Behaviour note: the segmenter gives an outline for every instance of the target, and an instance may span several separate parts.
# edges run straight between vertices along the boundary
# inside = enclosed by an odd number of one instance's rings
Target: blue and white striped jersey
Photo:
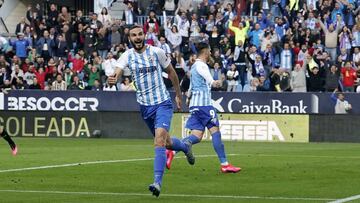
[[[198,106],[212,106],[211,93],[211,86],[214,80],[213,79],[210,73],[210,71],[208,65],[202,61],[198,59],[197,59],[195,63],[192,65],[191,69],[190,86],[189,90],[191,95],[190,103],[189,107]]]
[[[132,78],[136,86],[137,90],[137,101],[142,105],[148,106],[152,105],[156,105],[170,99],[169,91],[168,93],[162,77],[162,70],[165,70],[167,68],[171,61],[165,54],[165,53],[161,48],[146,45],[145,51],[141,54],[137,53],[133,48],[128,50],[124,53],[121,56],[117,61],[118,63],[117,67],[124,69],[125,67],[129,67]]]

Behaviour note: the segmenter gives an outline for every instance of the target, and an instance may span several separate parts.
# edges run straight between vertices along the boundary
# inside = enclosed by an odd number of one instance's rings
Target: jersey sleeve
[[[213,85],[211,84],[215,81],[214,80],[210,73],[208,66],[205,64],[203,65],[201,65],[197,67],[197,72],[206,80],[207,84]]]
[[[166,56],[166,55],[165,51],[157,47],[153,47],[154,51],[156,54],[158,58],[160,64],[163,70],[164,70],[170,65],[171,61],[170,57]]]
[[[115,63],[111,65],[113,65],[117,68],[123,69],[127,67],[128,67],[128,56],[129,54],[127,50],[126,52],[124,52],[116,62],[113,62]]]

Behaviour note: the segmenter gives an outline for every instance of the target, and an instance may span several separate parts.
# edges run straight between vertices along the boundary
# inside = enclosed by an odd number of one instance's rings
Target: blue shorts
[[[173,105],[171,100],[167,100],[157,105],[148,106],[140,105],[140,109],[142,117],[152,133],[154,137],[155,135],[155,129],[158,128],[163,128],[169,131],[173,114]]]
[[[205,127],[209,129],[213,127],[219,127],[219,122],[217,114],[215,108],[212,106],[201,106],[199,107],[191,107],[190,110],[191,114],[186,124],[186,128],[192,130],[196,130],[205,131]]]

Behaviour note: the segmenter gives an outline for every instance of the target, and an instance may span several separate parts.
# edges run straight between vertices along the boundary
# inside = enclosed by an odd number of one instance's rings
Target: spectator
[[[98,19],[102,24],[106,28],[110,27],[112,23],[112,18],[110,14],[108,13],[108,9],[105,7],[103,7],[101,11],[100,15],[98,15]]]
[[[60,91],[65,91],[67,88],[66,82],[63,79],[61,74],[57,74],[56,79],[52,84],[51,90]]]
[[[349,102],[345,100],[344,94],[340,92],[337,97],[336,94],[336,93],[338,89],[335,89],[332,94],[331,96],[331,100],[335,103],[335,114],[348,114],[350,110],[351,112],[352,106]]]
[[[36,77],[34,73],[34,69],[35,67],[33,63],[31,63],[27,72],[25,72],[24,77],[25,81],[27,85],[32,85],[35,77]]]
[[[151,28],[156,35],[159,35],[160,33],[160,23],[157,18],[156,15],[155,11],[153,10],[152,9],[149,13],[148,19],[146,21],[144,25],[144,32],[147,33],[147,31]]]
[[[332,92],[336,89],[338,88],[340,79],[340,72],[337,67],[336,65],[332,65],[330,69],[326,69],[325,89],[328,92]]]
[[[96,45],[96,49],[97,49],[99,54],[101,58],[106,58],[108,51],[110,47],[110,42],[108,41],[108,37],[106,35],[107,33],[106,28],[102,28],[100,29],[99,29],[97,38],[95,43],[97,43]]]
[[[336,29],[335,29],[333,24],[330,24],[328,30],[325,26],[319,17],[318,23],[319,21],[320,25],[320,26],[323,31],[325,34],[325,48],[326,50],[330,55],[333,61],[337,60],[336,59],[336,53],[338,38],[338,33],[341,29],[339,25],[336,26]]]
[[[88,79],[87,84],[88,82],[89,89],[92,89],[93,85],[94,87],[95,80],[100,80],[100,75],[99,71],[100,72],[96,66],[91,64],[87,64],[85,67],[85,71]]]
[[[295,66],[294,70],[291,73],[291,78],[290,83],[292,91],[293,92],[306,92],[306,87],[305,64],[302,67],[300,63],[297,63]]]
[[[233,22],[231,19],[229,22],[229,29],[235,33],[235,44],[238,45],[239,41],[243,42],[244,43],[247,36],[247,33],[250,26],[249,19],[247,19],[245,24],[245,26],[243,22],[239,23],[239,27],[237,27],[233,26]]]
[[[46,21],[47,22],[47,26],[50,27],[56,27],[58,24],[57,17],[58,19],[59,13],[57,10],[57,6],[55,4],[51,4],[50,6],[50,10],[48,12],[48,17]]]
[[[17,77],[15,81],[14,83],[13,81],[12,89],[15,90],[23,90],[28,88],[28,87],[25,83],[24,85],[23,77]]]
[[[173,0],[165,0],[164,11],[165,9],[166,15],[170,15],[170,16],[174,15],[174,12],[176,8],[175,1]]]
[[[166,44],[166,38],[163,36],[161,36],[160,39],[160,43],[158,43],[158,47],[162,49],[168,57],[171,55],[171,50],[169,45],[168,44],[167,42]]]
[[[233,92],[237,91],[239,73],[237,69],[235,64],[232,64],[229,71],[228,70],[226,74],[227,78],[227,92]]]
[[[53,56],[53,47],[55,47],[55,43],[54,42],[49,36],[49,32],[46,30],[45,30],[42,37],[38,40],[36,44],[37,54],[41,55],[44,58],[45,62],[46,63],[47,63],[49,59]]]
[[[27,50],[29,47],[30,43],[26,40],[24,38],[24,34],[22,33],[18,33],[17,36],[18,39],[15,41],[11,41],[10,39],[9,43],[15,50],[16,51],[15,55],[19,57],[23,62],[27,56]]]
[[[58,18],[57,20],[60,25],[69,24],[71,21],[71,15],[68,11],[67,7],[63,6],[61,9],[61,13],[59,13]]]
[[[341,68],[342,79],[343,91],[346,92],[354,92],[354,88],[355,82],[357,79],[356,69],[355,71],[352,67],[352,66],[351,62],[346,62],[344,67]]]
[[[38,81],[36,77],[35,78],[34,76],[33,81],[31,85],[29,85],[29,89],[35,89],[40,90],[41,88],[39,84],[38,85]]]
[[[281,55],[281,63],[280,68],[283,69],[288,72],[291,72],[292,68],[292,66],[294,58],[292,50],[291,51],[289,43],[285,43],[284,45],[284,49],[282,51],[280,57]]]
[[[193,7],[193,1],[191,0],[179,0],[177,5],[177,9],[176,9],[175,13],[178,13],[180,11],[192,12],[194,8]]]
[[[120,91],[135,91],[133,86],[129,78],[127,77],[125,77],[123,82],[121,83],[120,87]]]
[[[85,88],[85,86],[82,80],[81,81],[77,75],[73,75],[72,80],[73,81],[69,87],[68,89],[73,90],[84,90]]]
[[[167,38],[172,51],[180,51],[180,45],[182,42],[182,38],[178,30],[177,26],[173,25],[170,30],[168,26],[170,23],[170,21],[168,21],[168,25],[164,25],[165,31],[165,37]]]
[[[309,76],[307,84],[308,84],[308,91],[311,92],[320,92],[324,91],[324,85],[325,83],[324,78],[321,77],[321,73],[320,72],[319,67],[315,66],[311,69],[310,70],[309,66],[308,64],[307,69]]]
[[[101,84],[99,80],[97,79],[95,79],[94,84],[91,89],[93,91],[102,91]]]
[[[130,2],[128,2],[127,5],[127,9],[123,12],[123,16],[122,20],[124,21],[127,26],[131,26],[137,23],[137,14],[133,7],[132,3]]]
[[[21,18],[20,22],[16,25],[15,34],[22,33],[26,32],[25,31],[25,28],[29,26],[26,22],[25,19],[25,17],[21,17]]]
[[[225,75],[222,69],[222,68],[218,62],[215,62],[213,67],[214,68],[210,70],[211,76],[212,76],[214,80],[219,80],[223,81],[223,83],[222,87],[218,88],[216,88],[212,87],[212,91],[217,91],[226,90],[226,87],[227,85],[225,81],[226,81]]]

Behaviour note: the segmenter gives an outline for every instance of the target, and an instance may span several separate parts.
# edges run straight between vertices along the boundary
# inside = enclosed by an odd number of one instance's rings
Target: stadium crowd
[[[148,16],[143,24],[146,44],[162,48],[171,59],[180,80],[182,91],[187,91],[189,84],[189,71],[196,58],[196,43],[207,42],[212,49],[212,58],[209,64],[213,78],[223,80],[223,87],[212,91],[223,91],[246,92],[253,91],[332,92],[337,88],[347,92],[360,92],[359,80],[360,72],[360,0],[236,0],[204,0],[198,4],[190,0],[150,0],[146,8],[141,8],[141,0],[136,1],[125,1],[127,8],[121,20],[111,17],[106,7],[99,13],[95,13],[85,17],[80,9],[72,16],[67,8],[52,4],[47,8],[29,6],[26,14],[16,27],[16,39],[0,36],[1,53],[0,58],[0,86],[7,89],[82,90],[133,91],[135,88],[131,81],[130,70],[125,70],[122,81],[116,86],[107,86],[107,77],[113,74],[118,57],[132,46],[128,39],[129,27],[137,23],[138,16],[144,15]],[[171,83],[164,72],[163,76],[167,87],[171,90]]]

